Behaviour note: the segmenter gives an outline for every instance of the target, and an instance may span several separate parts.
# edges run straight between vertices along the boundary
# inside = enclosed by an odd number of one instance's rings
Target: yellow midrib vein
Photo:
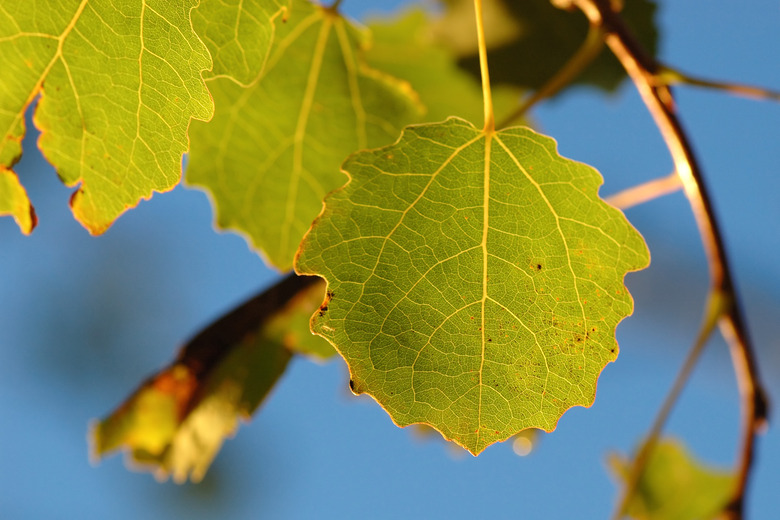
[[[316,91],[327,42],[333,23],[329,17],[324,17],[316,43],[312,63],[307,80],[306,90],[304,94],[293,140],[294,144],[293,167],[290,178],[290,185],[285,212],[285,219],[281,231],[279,250],[284,252],[288,247],[291,227],[294,215],[294,211],[303,165],[303,145],[308,121]]]
[[[486,303],[488,299],[488,255],[487,240],[489,228],[490,171],[490,165],[492,138],[494,133],[492,131],[485,134],[484,174],[483,197],[483,234],[481,244],[483,259],[482,295],[481,306],[481,356],[479,374],[479,385],[477,439],[477,448],[479,448],[479,440],[481,435],[482,421],[483,381],[483,375],[485,359],[486,343],[486,321],[485,317],[486,309]]]
[[[339,18],[339,22],[336,28],[336,32],[339,42],[347,75],[347,79],[350,93],[350,97],[355,115],[357,135],[357,149],[365,149],[368,145],[368,141],[366,127],[366,114],[362,103],[355,58],[352,52],[347,34],[344,25],[343,20]]]

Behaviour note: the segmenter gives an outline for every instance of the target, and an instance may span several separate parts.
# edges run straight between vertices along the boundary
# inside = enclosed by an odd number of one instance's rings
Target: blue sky
[[[608,451],[628,451],[647,429],[697,329],[707,283],[706,266],[695,226],[683,195],[676,194],[627,211],[627,216],[645,236],[653,256],[653,266],[627,278],[636,302],[635,315],[619,326],[620,358],[603,372],[594,407],[567,411],[555,433],[544,437],[530,457],[516,457],[508,443],[493,446],[477,458],[455,455],[440,442],[419,439],[408,429],[398,429],[374,402],[349,394],[344,365],[339,360],[322,365],[297,359],[258,416],[226,444],[205,481],[199,485],[158,484],[149,474],[126,471],[119,456],[90,466],[86,442],[87,422],[109,412],[148,374],[170,361],[183,339],[276,278],[238,235],[213,232],[211,207],[203,192],[181,188],[156,196],[125,215],[103,236],[91,238],[66,210],[69,193],[37,152],[31,130],[18,171],[37,208],[41,223],[31,237],[23,237],[10,219],[0,219],[0,410],[0,515],[4,518],[292,518],[555,518],[604,518],[611,510],[616,490],[603,462]],[[776,260],[780,252],[780,145],[780,105],[681,87],[678,97],[680,113],[701,159],[726,236],[764,376],[773,394],[779,396],[780,274]],[[780,9],[774,1],[743,3],[716,0],[667,1],[659,2],[658,23],[663,34],[660,55],[665,62],[702,76],[780,88]],[[561,154],[591,164],[605,175],[604,194],[672,171],[667,152],[631,84],[610,95],[580,88],[534,110],[539,129],[558,139]],[[670,432],[686,439],[701,459],[726,466],[734,460],[738,415],[735,382],[724,344],[713,341],[670,423]],[[780,433],[772,430],[760,441],[758,463],[748,503],[752,518],[772,518],[777,512],[776,485],[780,471]],[[357,16],[398,2],[343,1],[346,9]]]

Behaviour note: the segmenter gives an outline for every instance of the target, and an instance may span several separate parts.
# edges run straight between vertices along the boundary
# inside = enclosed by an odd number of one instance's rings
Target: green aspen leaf
[[[718,517],[731,498],[736,482],[736,476],[733,471],[705,466],[696,460],[679,441],[672,439],[662,439],[654,449],[634,494],[627,505],[625,512],[629,517],[641,520],[708,520]],[[626,481],[631,470],[631,462],[613,453],[609,459],[609,465],[621,481]]]
[[[25,234],[30,234],[35,226],[37,221],[35,213],[27,196],[26,192],[19,182],[18,178],[13,171],[0,166],[0,216],[9,215],[14,218],[21,231]]]
[[[488,56],[491,80],[496,84],[509,84],[536,89],[542,86],[561,68],[584,42],[588,28],[588,21],[580,11],[567,12],[557,8],[548,0],[486,0],[485,8],[493,17],[485,23],[492,29],[488,33]],[[437,36],[460,56],[460,65],[479,80],[480,74],[472,0],[443,0],[446,10],[437,27]],[[624,0],[621,15],[646,50],[651,53],[655,52],[658,36],[654,22],[655,4],[652,0]],[[609,91],[615,90],[627,74],[614,56],[608,51],[600,54],[575,80],[574,84],[587,84]]]
[[[359,57],[368,37],[330,9],[296,0],[283,23],[277,17],[275,43],[261,79],[246,89],[224,78],[208,82],[216,104],[215,118],[208,125],[194,124],[191,131],[192,149],[187,174],[187,183],[205,188],[213,195],[219,226],[246,233],[255,247],[264,253],[270,263],[281,270],[290,269],[299,242],[321,208],[324,195],[342,183],[339,167],[347,155],[355,150],[390,143],[396,138],[402,126],[413,119],[419,108],[408,84],[368,68]]]
[[[98,458],[120,448],[129,449],[129,462],[152,469],[158,478],[163,479],[171,475],[176,482],[201,480],[225,439],[236,431],[239,419],[249,419],[282,375],[292,355],[297,352],[323,359],[335,354],[326,342],[308,331],[309,316],[323,299],[324,283],[321,279],[289,276],[281,282],[235,309],[205,329],[186,345],[172,364],[150,378],[112,414],[95,425],[92,432],[93,453]]]
[[[91,233],[103,233],[122,212],[158,191],[170,190],[180,179],[182,154],[188,149],[187,131],[191,117],[207,121],[212,115],[212,102],[201,75],[212,66],[208,51],[192,29],[189,13],[198,0],[146,0],[137,2],[100,0],[50,0],[31,4],[25,0],[9,0],[0,6],[0,66],[4,75],[0,87],[0,128],[5,133],[0,141],[0,165],[8,169],[21,156],[20,142],[25,130],[23,120],[26,108],[40,95],[34,121],[42,133],[38,146],[67,186],[80,186],[70,201],[74,215]]]
[[[432,37],[430,14],[420,9],[413,9],[392,20],[380,19],[369,24],[374,40],[366,55],[366,60],[371,66],[409,82],[418,94],[425,108],[424,120],[428,122],[441,121],[451,116],[457,116],[473,122],[481,121],[484,116],[481,85],[475,77],[457,67],[455,55]],[[497,114],[507,114],[518,105],[522,92],[521,88],[505,85],[493,89],[494,108]]]
[[[427,423],[474,454],[529,427],[552,431],[563,412],[574,406],[588,406],[593,403],[599,372],[618,355],[614,327],[632,311],[633,301],[622,281],[626,273],[646,266],[650,258],[643,240],[621,213],[598,198],[602,178],[593,168],[558,156],[555,141],[521,126],[487,134],[462,119],[452,118],[443,123],[408,127],[394,146],[353,154],[343,166],[350,182],[327,197],[324,210],[302,243],[296,265],[298,273],[322,275],[328,283],[327,311],[315,314],[311,330],[329,340],[348,362],[353,392],[371,394],[400,426]]]
[[[288,3],[281,0],[202,0],[199,6],[192,11],[192,22],[196,32],[206,44],[210,52],[214,63],[211,71],[204,76],[209,77],[227,77],[242,85],[248,85],[260,74],[271,47],[275,27],[272,18],[282,13],[282,7]]]

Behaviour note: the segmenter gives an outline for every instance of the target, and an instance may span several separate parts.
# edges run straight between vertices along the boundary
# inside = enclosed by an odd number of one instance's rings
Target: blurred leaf
[[[501,37],[488,40],[489,50],[488,54],[491,82],[506,83],[536,90],[553,76],[575,52],[585,39],[588,23],[581,11],[567,12],[553,6],[550,0],[484,0],[487,13],[496,13],[486,23],[490,30],[487,34],[497,32]],[[436,31],[437,37],[461,56],[460,65],[476,77],[480,76],[472,0],[442,0],[446,7],[445,15],[441,19]],[[634,31],[639,41],[649,53],[655,54],[658,37],[654,21],[655,5],[652,0],[624,0],[623,15],[626,22]],[[626,75],[619,63],[609,51],[605,51],[575,80],[575,84],[588,84],[610,91],[615,89]]]
[[[92,432],[95,456],[99,458],[112,451],[123,448],[129,450],[129,461],[152,468],[160,479],[172,475],[175,481],[183,483],[188,477],[197,482],[203,477],[225,438],[234,434],[240,419],[248,420],[281,376],[294,351],[325,358],[335,353],[326,342],[308,333],[308,317],[323,299],[324,284],[320,279],[291,275],[258,296],[246,302],[204,330],[185,346],[174,363],[149,379],[117,410],[97,424]]]
[[[142,2],[123,2],[67,0],[43,0],[32,4],[26,0],[6,0],[0,12],[0,125],[5,131],[0,141],[0,167],[8,169],[19,159],[24,128],[23,116],[27,107],[40,95],[35,117],[36,126],[42,131],[38,146],[67,186],[80,186],[70,199],[74,215],[91,233],[103,233],[120,214],[156,191],[170,190],[180,179],[182,154],[188,149],[187,131],[191,118],[209,120],[214,106],[202,78],[202,72],[211,68],[210,54],[191,27],[190,12],[198,0],[153,0]]]
[[[425,422],[476,455],[489,445],[533,426],[550,432],[567,408],[592,405],[600,371],[618,355],[614,327],[632,311],[633,302],[622,281],[626,273],[646,266],[650,258],[642,238],[620,212],[598,198],[602,178],[593,168],[558,156],[555,141],[521,126],[487,134],[462,119],[452,118],[443,123],[407,127],[396,145],[352,155],[343,166],[351,181],[325,198],[325,209],[303,241],[295,267],[300,273],[322,275],[328,282],[327,311],[316,314],[311,329],[329,340],[349,364],[353,392],[371,394],[400,426]]]
[[[344,159],[355,150],[389,143],[396,139],[402,126],[415,118],[419,110],[418,102],[407,84],[366,67],[360,56],[368,37],[330,9],[295,0],[284,24],[277,17],[275,43],[262,77],[248,88],[242,88],[230,80],[216,79],[208,82],[216,103],[216,115],[209,124],[192,124],[192,149],[187,175],[188,183],[206,188],[214,196],[219,226],[247,233],[255,247],[264,253],[270,263],[281,270],[289,269],[300,240],[321,209],[323,195],[345,182],[339,168]]]
[[[192,22],[196,32],[208,47],[213,60],[213,69],[203,77],[227,77],[243,85],[249,84],[259,75],[268,56],[274,36],[275,25],[272,19],[282,13],[282,8],[290,1],[278,0],[203,0],[192,12]]]
[[[7,169],[0,165],[0,216],[9,215],[14,218],[22,233],[29,234],[35,226],[37,221],[35,213],[27,196],[26,192],[19,182],[18,178],[12,170]]]
[[[737,479],[732,471],[707,467],[693,458],[679,441],[671,439],[663,439],[654,448],[635,492],[627,506],[626,514],[633,518],[643,520],[707,520],[717,517],[729,501]],[[608,460],[610,468],[624,483],[631,471],[632,462],[616,454],[611,454]]]
[[[373,37],[373,43],[366,54],[367,62],[378,69],[408,81],[419,95],[426,111],[422,119],[427,122],[441,121],[451,116],[461,117],[475,124],[481,124],[484,119],[481,86],[478,79],[457,67],[456,58],[452,52],[434,40],[431,25],[430,15],[421,9],[413,9],[399,16],[395,20],[379,19],[369,24]],[[497,114],[506,114],[518,105],[522,92],[520,88],[506,85],[493,88],[494,107]]]

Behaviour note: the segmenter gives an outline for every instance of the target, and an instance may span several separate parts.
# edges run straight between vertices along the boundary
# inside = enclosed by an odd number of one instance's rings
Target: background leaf
[[[326,208],[302,243],[296,268],[299,273],[322,275],[328,282],[327,310],[314,317],[312,330],[330,340],[350,366],[352,391],[372,394],[398,424],[428,423],[476,455],[489,445],[531,426],[551,431],[564,411],[575,405],[589,406],[594,399],[598,374],[618,354],[614,328],[632,309],[632,300],[623,284],[624,273],[645,267],[650,259],[644,242],[621,213],[597,198],[602,178],[593,168],[558,156],[554,141],[520,126],[487,135],[463,120],[452,118],[443,123],[408,127],[396,145],[353,155],[343,166],[351,181],[326,199]]]
[[[589,23],[580,11],[566,12],[553,6],[550,0],[485,0],[487,12],[494,14],[486,23],[491,29],[488,34],[497,33],[488,41],[491,82],[506,83],[536,90],[547,82],[574,53],[585,39]],[[447,9],[437,28],[438,37],[460,55],[460,65],[478,79],[480,75],[471,0],[442,0]],[[653,0],[624,0],[622,16],[645,49],[653,55],[656,51],[658,37],[654,22],[655,6]],[[611,52],[602,52],[572,84],[587,84],[609,91],[614,90],[627,75]]]
[[[0,165],[9,169],[21,154],[20,140],[24,133],[23,116],[26,107],[41,95],[34,122],[43,132],[38,144],[67,186],[80,185],[71,200],[74,216],[92,233],[101,233],[124,211],[156,191],[170,190],[180,179],[181,157],[188,147],[187,131],[191,117],[207,121],[212,115],[212,101],[200,74],[211,67],[210,55],[192,29],[189,15],[198,0],[154,0],[124,3],[101,1],[71,0],[38,2],[34,7],[24,0],[11,0],[0,9],[0,64],[4,79],[0,84],[0,127],[4,133],[0,146]]]
[[[217,79],[208,83],[216,103],[216,115],[210,125],[194,124],[191,133],[193,144],[187,175],[188,183],[207,188],[214,198],[219,226],[247,233],[255,247],[264,253],[271,264],[281,270],[291,269],[294,254],[303,235],[321,209],[324,195],[341,184],[340,163],[354,150],[388,143],[397,137],[401,127],[416,116],[419,110],[416,98],[407,84],[366,67],[360,57],[367,36],[331,10],[302,1],[295,1],[285,23],[276,20],[276,42],[261,80],[245,89],[228,80]]]
[[[685,448],[681,442],[669,438],[660,440],[654,449],[638,485],[636,492],[628,504],[626,514],[632,518],[644,520],[707,520],[717,517],[729,501],[736,482],[735,475],[730,471],[706,466],[697,461]],[[624,482],[631,469],[631,462],[613,453],[609,458],[609,464],[614,473]]]
[[[391,19],[375,20],[369,24],[373,38],[372,44],[366,54],[366,59],[371,66],[402,79],[409,81],[425,107],[425,112],[420,122],[439,122],[451,116],[461,117],[473,123],[481,122],[484,117],[481,86],[479,79],[458,68],[455,54],[434,39],[431,15],[420,9],[412,9]],[[501,85],[493,90],[494,108],[497,114],[505,114],[518,105],[522,89],[509,85]]]
[[[226,437],[234,434],[240,418],[248,420],[281,376],[293,354],[299,351],[323,359],[335,354],[328,343],[308,332],[308,317],[322,300],[324,284],[320,279],[289,276],[278,284],[240,306],[204,330],[185,346],[175,362],[149,379],[122,405],[108,417],[99,422],[93,430],[94,451],[97,458],[120,448],[128,448],[131,462],[152,468],[161,480],[171,474],[176,482],[201,480]]]
[[[192,12],[193,26],[210,51],[213,61],[213,69],[204,77],[227,77],[243,85],[247,85],[258,77],[264,65],[272,44],[275,26],[272,18],[280,14],[283,6],[290,2],[282,0],[203,0]]]

